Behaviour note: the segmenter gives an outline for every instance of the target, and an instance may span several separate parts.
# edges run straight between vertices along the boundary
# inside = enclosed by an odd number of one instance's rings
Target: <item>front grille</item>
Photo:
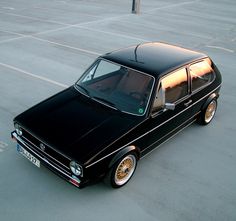
[[[38,139],[25,130],[23,130],[23,136],[21,136],[21,139],[27,144],[28,148],[32,149],[34,151],[49,162],[55,166],[59,168],[65,172],[69,175],[71,174],[70,167],[69,169],[70,159],[61,154],[42,142]],[[40,144],[43,143],[45,146],[46,147],[44,151],[40,148]]]

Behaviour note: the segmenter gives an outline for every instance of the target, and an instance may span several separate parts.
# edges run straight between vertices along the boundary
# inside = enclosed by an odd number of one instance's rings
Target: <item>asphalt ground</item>
[[[136,220],[165,221],[180,220],[215,221],[236,220],[236,120],[235,116],[236,104],[236,0],[183,0],[179,1],[169,0],[141,0],[141,13],[137,15],[131,14],[131,1],[123,0],[116,1],[102,0],[0,0],[0,220],[35,220],[68,220],[113,220]],[[10,133],[13,129],[12,121],[15,116],[38,102],[71,85],[76,81],[90,63],[100,54],[130,45],[150,41],[162,41],[202,51],[211,56],[222,73],[223,83],[216,116],[210,125],[203,127],[193,124],[139,162],[135,175],[126,187],[116,190],[110,189],[102,183],[78,190],[42,166],[40,170],[16,152],[16,144],[11,141]]]

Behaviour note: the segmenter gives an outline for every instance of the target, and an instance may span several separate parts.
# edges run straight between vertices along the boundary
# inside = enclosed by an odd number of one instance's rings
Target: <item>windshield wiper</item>
[[[90,95],[90,92],[84,87],[78,84],[75,85],[80,88],[86,93],[88,97],[92,97]]]
[[[94,96],[95,97],[91,97],[94,99],[100,101],[106,105],[106,103],[109,107],[110,106],[115,109],[122,112],[121,110],[117,108],[115,104],[110,101],[107,100],[103,98]]]

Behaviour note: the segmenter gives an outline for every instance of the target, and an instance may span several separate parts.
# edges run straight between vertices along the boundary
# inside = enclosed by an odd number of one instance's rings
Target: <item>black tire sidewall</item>
[[[110,170],[108,176],[109,181],[110,179],[110,183],[111,187],[115,188],[119,188],[125,185],[130,181],[134,174],[136,170],[138,159],[137,154],[135,152],[131,152],[129,153],[128,153],[123,156],[114,164]],[[133,155],[135,158],[136,159],[134,171],[133,172],[129,179],[123,184],[122,185],[118,185],[115,181],[115,174],[118,166],[123,159],[129,155]]]
[[[202,125],[208,125],[213,119],[215,115],[217,109],[218,103],[217,105],[217,101],[216,99],[212,99],[212,100],[208,102],[206,106],[201,113],[199,119],[198,118],[198,123]],[[212,101],[215,101],[216,105],[215,112],[212,118],[209,122],[206,122],[205,117],[206,111],[208,107]]]

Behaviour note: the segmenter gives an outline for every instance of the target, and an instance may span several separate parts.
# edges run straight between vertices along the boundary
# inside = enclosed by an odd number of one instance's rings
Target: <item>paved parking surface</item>
[[[235,0],[183,0],[179,1],[169,0],[141,0],[141,15],[130,14],[132,1],[122,0],[116,1],[102,0],[0,0],[0,193],[0,220],[58,220],[144,220],[163,221],[182,220],[211,221],[236,220],[236,120],[235,116],[236,104],[236,5]],[[223,83],[218,111],[212,124],[204,128],[194,124],[185,130],[140,161],[135,175],[128,185],[118,190],[112,190],[101,183],[81,190],[75,188],[43,167],[39,169],[16,153],[15,145],[10,138],[10,133],[13,129],[12,120],[16,115],[33,105],[74,83],[85,69],[98,55],[112,50],[146,41],[162,41],[176,44],[205,52],[211,56],[223,74]]]

